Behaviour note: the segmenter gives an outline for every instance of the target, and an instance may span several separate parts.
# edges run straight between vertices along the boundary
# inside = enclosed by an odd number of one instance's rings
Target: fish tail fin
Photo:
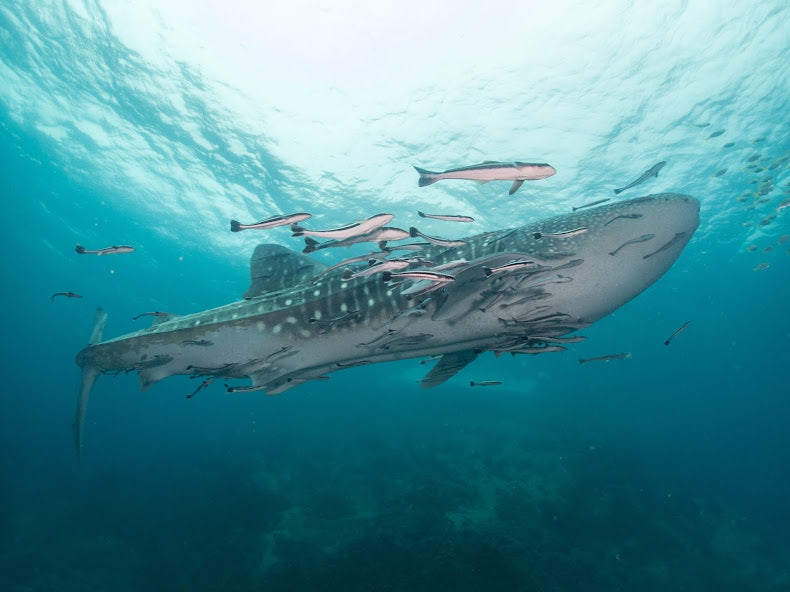
[[[96,379],[101,372],[101,368],[89,363],[82,365],[82,376],[81,385],[78,397],[73,430],[75,445],[78,458],[81,462],[82,456],[83,430],[85,417],[87,406],[91,391]],[[97,310],[91,335],[89,341],[89,346],[98,344],[101,340],[107,317],[106,313],[100,306]]]
[[[349,269],[345,269],[342,274],[342,279],[345,280],[349,280],[352,278],[353,272]]]
[[[418,212],[417,212],[420,217],[426,217],[426,214],[423,212],[418,210]]]
[[[84,254],[86,249],[81,245],[79,244],[77,244],[75,250],[76,253],[79,254]]]
[[[614,193],[617,195],[618,195],[624,190],[622,189],[614,189]]]
[[[241,231],[240,224],[237,220],[231,219],[230,221],[231,231],[233,232],[237,232]]]
[[[474,381],[470,381],[470,387],[474,387],[475,386],[475,382]]]
[[[315,240],[309,237],[304,237],[305,243],[305,247],[302,252],[305,254],[313,253],[316,249],[316,247],[319,243]]]
[[[385,282],[387,282],[391,280],[392,278],[392,273],[388,271],[384,271],[383,273],[382,271],[382,280]]]
[[[411,237],[415,237],[419,236],[419,232],[417,228],[412,226],[411,228],[410,226],[409,232]]]
[[[290,227],[292,232],[292,237],[296,237],[303,236],[303,233],[306,229],[296,224],[292,224]]]
[[[422,187],[430,185],[440,180],[434,177],[438,174],[437,173],[420,168],[421,167],[414,166],[415,170],[419,173],[420,177],[418,181],[418,186]]]
[[[491,275],[492,275],[493,272],[492,268],[484,266],[483,269],[483,270],[487,277]]]
[[[664,345],[667,346],[669,346],[670,342],[670,340],[668,339],[664,341]]]

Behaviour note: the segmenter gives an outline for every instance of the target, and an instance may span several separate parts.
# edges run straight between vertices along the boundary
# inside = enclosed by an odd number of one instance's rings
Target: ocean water
[[[3,197],[2,384],[0,391],[0,590],[260,590],[777,591],[790,589],[790,388],[786,374],[790,342],[790,208],[779,209],[790,193],[790,8],[779,0],[639,3],[524,2],[459,10],[456,3],[402,2],[385,9],[374,3],[232,3],[3,0],[0,7],[0,193]],[[589,339],[562,353],[517,357],[485,355],[434,390],[421,390],[417,382],[430,367],[413,359],[347,370],[274,396],[225,392],[217,383],[187,400],[196,382],[172,376],[142,394],[134,374],[98,378],[88,411],[82,463],[75,456],[71,427],[80,374],[73,357],[86,345],[97,305],[108,311],[107,338],[145,326],[131,318],[148,310],[194,313],[240,299],[249,282],[248,261],[258,241],[302,248],[286,229],[230,234],[227,220],[254,221],[278,213],[309,211],[315,227],[333,227],[380,212],[394,213],[396,223],[443,235],[457,227],[418,219],[415,210],[472,215],[476,233],[525,224],[613,194],[662,159],[667,163],[658,176],[622,194],[623,198],[667,191],[689,194],[701,200],[700,227],[673,267],[644,293],[583,332]],[[508,182],[447,181],[419,189],[412,165],[441,170],[484,160],[548,161],[558,173],[507,196]],[[78,256],[76,243],[92,248],[131,243],[136,252],[109,257]],[[578,359],[628,350],[629,359],[580,366]],[[327,249],[316,257],[334,263],[350,253]],[[691,324],[666,348],[662,342],[686,320]],[[499,387],[469,388],[471,381],[501,380]],[[77,292],[82,299],[49,298],[61,290]]]

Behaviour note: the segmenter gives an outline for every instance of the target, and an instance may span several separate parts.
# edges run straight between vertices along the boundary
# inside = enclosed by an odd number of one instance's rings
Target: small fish
[[[304,236],[308,236],[341,240],[357,236],[365,235],[393,220],[394,215],[390,214],[377,214],[363,221],[349,224],[339,228],[327,230],[309,230],[295,224],[291,225],[294,237]]]
[[[767,269],[770,267],[770,263],[764,262],[753,268],[753,271],[762,271]]]
[[[393,259],[391,260],[386,260],[372,265],[358,272],[353,272],[350,270],[344,270],[342,277],[345,280],[349,280],[381,272],[388,271],[398,270],[407,268],[410,264],[410,262],[402,259]]]
[[[619,195],[620,193],[624,191],[640,184],[647,180],[651,177],[657,177],[658,173],[665,165],[667,161],[661,161],[653,166],[644,173],[637,179],[631,183],[623,187],[618,189],[614,189],[614,193]]]
[[[213,345],[212,341],[204,339],[199,340],[186,340],[181,343],[184,345],[205,346],[204,347]]]
[[[232,232],[237,232],[250,229],[267,229],[287,225],[294,224],[311,218],[311,214],[307,213],[294,213],[294,214],[274,216],[253,224],[242,224],[235,220],[231,219],[230,223]]]
[[[607,362],[611,360],[616,360],[621,359],[630,358],[631,356],[630,352],[621,353],[585,359],[579,359],[579,364],[584,364],[590,362],[602,361]]]
[[[769,245],[763,249],[764,254],[765,253],[769,253],[773,251],[773,246]]]
[[[158,311],[148,312],[142,313],[132,318],[132,320],[136,320],[140,318],[145,316],[162,317],[167,317],[172,315],[166,312]]]
[[[760,227],[761,226],[765,226],[771,223],[773,219],[773,216],[768,216],[759,222]]]
[[[77,243],[75,250],[76,254],[93,254],[101,256],[102,255],[117,254],[130,253],[136,250],[133,247],[126,245],[118,245],[96,250],[90,250],[86,249],[81,245]]]
[[[696,124],[692,124],[696,127],[703,128],[710,126],[710,125],[709,121],[708,123]]]
[[[728,169],[726,167],[724,168],[719,170],[715,173],[714,173],[713,177],[716,178],[720,177],[727,173]]]
[[[409,238],[410,234],[404,230],[393,227],[382,227],[374,229],[370,232],[353,236],[340,240],[332,240],[321,243],[305,235],[305,247],[302,252],[305,253],[311,253],[317,250],[328,248],[346,247],[363,242],[377,242],[383,251],[388,241],[396,241]]]
[[[777,244],[782,244],[790,240],[790,235],[786,234],[784,234],[779,237],[777,241]]]
[[[620,215],[613,218],[607,222],[604,226],[608,226],[611,223],[619,219],[638,219],[642,217],[644,215],[640,214],[627,214],[623,215]]]
[[[449,247],[457,247],[465,245],[467,241],[459,240],[450,240],[433,237],[423,234],[415,227],[410,227],[410,237],[419,237],[429,242],[438,246]]]
[[[721,136],[726,131],[725,129],[721,129],[713,132],[708,136],[708,139],[712,139]]]
[[[672,238],[663,245],[656,250],[648,254],[643,256],[643,259],[647,259],[659,253],[664,251],[672,246],[682,239],[686,234],[685,232],[676,233]]]
[[[733,142],[728,142],[722,146],[723,149],[727,149],[732,147],[736,144]]]
[[[762,156],[759,154],[755,154],[747,158],[746,162],[748,163],[752,163],[758,160]]]
[[[492,380],[486,380],[482,381],[474,382],[476,381],[470,381],[470,387],[479,386],[492,386],[504,384],[500,381]]]
[[[185,396],[187,399],[191,399],[193,397],[201,390],[209,385],[213,383],[214,379],[206,379],[190,394]]]
[[[686,329],[690,323],[690,321],[686,321],[667,339],[664,342],[664,346],[668,346],[670,343],[675,337]]]
[[[495,268],[483,267],[483,270],[487,276],[504,272],[508,272],[530,267],[535,267],[536,265],[534,261],[522,260],[517,261],[513,261]]]
[[[475,221],[473,217],[461,215],[448,215],[430,214],[426,214],[421,211],[418,211],[418,215],[421,217],[453,222],[470,223]]]
[[[429,171],[415,166],[416,171],[420,174],[418,186],[423,187],[444,179],[456,179],[473,180],[481,183],[485,183],[496,180],[512,180],[513,183],[509,191],[510,195],[514,194],[522,185],[525,180],[538,180],[554,175],[557,170],[545,163],[504,162],[486,161],[480,164],[452,169],[441,172]]]
[[[581,206],[571,208],[574,212],[578,210],[587,208],[602,204],[611,200],[611,198],[606,198],[598,200],[583,205]]]
[[[415,270],[396,273],[385,271],[382,277],[383,281],[388,282],[392,280],[410,279],[421,280],[426,280],[431,282],[446,283],[455,281],[455,278],[451,275],[428,271]]]
[[[533,233],[533,237],[537,240],[542,238],[559,239],[569,238],[580,235],[588,231],[588,227],[580,227],[575,229],[566,231],[562,231],[555,233],[545,233],[537,232]]]
[[[330,325],[350,320],[357,317],[359,314],[359,310],[353,310],[345,313],[336,317],[331,318],[327,319],[321,319],[314,317],[310,317],[309,320],[310,323],[325,325]]]
[[[651,240],[655,236],[652,234],[645,234],[640,236],[633,239],[628,240],[613,251],[608,253],[612,256],[616,255],[623,248],[628,245],[637,243],[644,242]]]
[[[755,139],[753,143],[759,143],[764,141],[767,139],[764,137],[760,137],[756,139]]]
[[[778,212],[786,208],[790,207],[790,199],[785,199],[778,206],[776,211]]]
[[[746,248],[747,253],[748,252],[752,252],[757,250],[757,245],[751,245]]]
[[[78,294],[68,291],[70,292],[57,292],[51,295],[51,302],[54,302],[55,297],[58,296],[63,296],[69,298],[82,298],[82,296]]]

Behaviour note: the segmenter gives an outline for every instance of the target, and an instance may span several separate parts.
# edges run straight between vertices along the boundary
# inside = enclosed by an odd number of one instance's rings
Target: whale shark
[[[98,308],[89,344],[75,358],[82,374],[73,433],[78,456],[82,456],[85,413],[92,387],[99,375],[138,372],[142,390],[171,375],[187,375],[208,381],[223,379],[229,392],[262,391],[270,396],[310,381],[326,379],[329,373],[346,368],[403,359],[430,356],[439,360],[421,381],[422,388],[434,387],[455,375],[482,353],[539,354],[564,350],[563,344],[580,340],[568,335],[589,326],[644,291],[673,265],[699,224],[699,202],[691,196],[667,193],[643,197],[556,216],[524,226],[479,234],[454,247],[427,245],[412,265],[427,272],[348,274],[341,266],[331,270],[317,260],[277,244],[258,244],[250,263],[251,284],[241,301],[190,315],[156,317],[153,326],[102,342],[107,313]],[[431,266],[446,273],[428,273]],[[446,278],[440,283],[430,280],[433,276]],[[246,383],[228,385],[238,378]]]

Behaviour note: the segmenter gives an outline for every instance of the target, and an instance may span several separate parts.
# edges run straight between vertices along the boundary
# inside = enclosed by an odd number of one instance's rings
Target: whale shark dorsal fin
[[[420,382],[420,386],[425,389],[437,386],[453,376],[477,357],[478,353],[476,350],[465,350],[457,352],[449,353],[442,356],[437,363]]]
[[[310,281],[324,270],[327,266],[311,258],[277,244],[259,244],[253,253],[250,263],[251,286],[243,295],[244,299],[248,299],[264,296],[269,293],[288,288]]]

